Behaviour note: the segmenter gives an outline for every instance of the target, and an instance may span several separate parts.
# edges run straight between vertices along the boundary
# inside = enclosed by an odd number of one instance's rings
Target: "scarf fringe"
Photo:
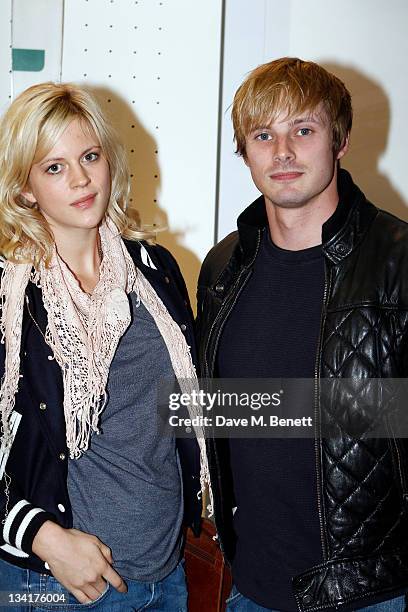
[[[8,450],[12,442],[9,420],[14,408],[19,381],[21,336],[25,289],[30,279],[41,290],[48,317],[45,339],[62,371],[64,392],[64,410],[67,446],[72,459],[77,459],[88,449],[92,433],[98,434],[100,416],[106,404],[106,388],[110,365],[120,339],[130,323],[130,312],[127,294],[134,291],[153,317],[167,347],[175,375],[184,394],[199,390],[196,372],[184,335],[144,275],[136,268],[114,224],[108,219],[100,228],[103,257],[100,269],[100,279],[91,297],[84,293],[73,275],[55,251],[49,268],[42,261],[38,270],[33,272],[31,264],[5,263],[0,289],[1,316],[0,321],[1,342],[6,344],[5,372],[0,387],[1,439],[4,448]],[[200,498],[208,488],[210,502],[208,509],[211,517],[213,510],[213,496],[210,483],[204,427],[194,426],[200,450]],[[191,418],[202,415],[202,408],[192,404],[187,407]]]
[[[20,375],[20,355],[22,324],[25,291],[30,275],[31,266],[26,265],[16,266],[6,261],[0,287],[0,304],[1,310],[0,325],[1,341],[5,346],[5,371],[1,382],[0,395],[1,429],[1,439],[3,451],[9,451],[12,441],[11,430],[9,421],[15,405],[15,397],[18,390]]]

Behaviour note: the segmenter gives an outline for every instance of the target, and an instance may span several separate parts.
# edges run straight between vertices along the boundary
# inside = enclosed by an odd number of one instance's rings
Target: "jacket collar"
[[[334,263],[338,263],[352,252],[361,241],[378,211],[371,203],[367,201],[364,195],[354,183],[349,173],[345,169],[340,169],[338,175],[338,184],[339,202],[334,213],[322,226],[322,249],[327,258]],[[255,255],[259,241],[260,232],[268,225],[264,197],[260,196],[239,215],[237,222],[241,248],[244,258],[244,262],[248,265]]]

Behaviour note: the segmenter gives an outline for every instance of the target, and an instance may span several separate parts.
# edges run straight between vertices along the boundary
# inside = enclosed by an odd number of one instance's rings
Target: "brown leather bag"
[[[187,535],[184,554],[185,558],[185,566],[189,597],[189,612],[221,612],[225,610],[225,601],[231,590],[232,581],[229,569],[225,563],[217,541],[213,539],[215,532],[214,524],[209,519],[203,519],[200,537],[196,539],[189,528]]]

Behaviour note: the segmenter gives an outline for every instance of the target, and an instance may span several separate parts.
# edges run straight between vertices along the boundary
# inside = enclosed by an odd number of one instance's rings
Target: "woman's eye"
[[[88,162],[90,162],[94,161],[99,158],[99,154],[95,152],[89,152],[84,156],[84,160]]]
[[[49,174],[58,174],[61,170],[62,167],[61,164],[53,164],[49,166],[46,171]]]
[[[266,141],[270,139],[271,138],[269,134],[267,133],[261,133],[256,136],[256,139],[263,141]]]

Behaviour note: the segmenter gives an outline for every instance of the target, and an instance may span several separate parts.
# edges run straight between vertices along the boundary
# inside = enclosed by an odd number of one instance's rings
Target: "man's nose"
[[[274,153],[274,160],[283,163],[293,160],[295,158],[295,154],[289,140],[285,135],[281,137],[277,138]]]

